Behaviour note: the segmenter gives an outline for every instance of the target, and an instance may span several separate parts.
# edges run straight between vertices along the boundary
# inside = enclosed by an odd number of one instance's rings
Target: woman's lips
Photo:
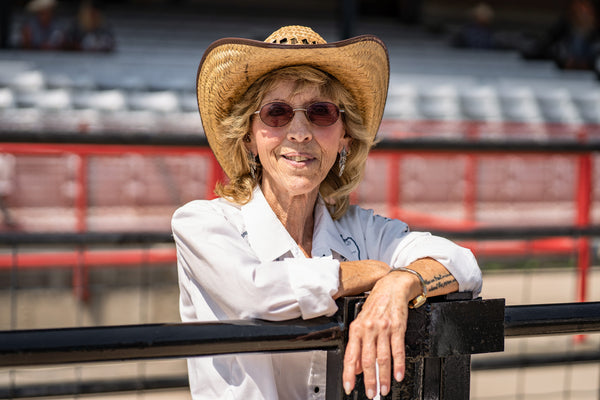
[[[311,160],[315,158],[309,156],[303,155],[283,155],[283,158],[295,162],[305,162]]]

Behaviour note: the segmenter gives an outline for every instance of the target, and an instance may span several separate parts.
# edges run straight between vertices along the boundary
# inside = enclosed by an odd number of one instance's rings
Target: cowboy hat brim
[[[220,141],[216,140],[221,129],[220,122],[228,116],[233,106],[256,80],[270,71],[289,66],[308,65],[330,74],[340,81],[349,91],[356,101],[366,128],[375,139],[382,117],[386,100],[389,81],[389,59],[386,47],[380,39],[371,35],[364,35],[341,41],[328,43],[300,45],[276,44],[241,38],[225,38],[216,41],[206,50],[198,68],[197,79],[197,97],[199,110],[205,134],[213,152],[226,174],[230,177],[230,160],[227,156],[229,149],[221,148]]]

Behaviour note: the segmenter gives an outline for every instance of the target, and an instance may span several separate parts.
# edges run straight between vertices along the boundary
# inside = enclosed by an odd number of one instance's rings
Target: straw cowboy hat
[[[263,42],[255,40],[239,38],[226,38],[215,41],[205,52],[198,69],[197,80],[197,97],[199,110],[205,133],[212,150],[224,171],[229,177],[232,170],[230,166],[231,160],[228,156],[230,149],[222,148],[221,142],[216,139],[221,129],[220,122],[229,115],[232,107],[256,80],[270,71],[288,66],[305,65],[314,67],[330,74],[339,80],[349,91],[356,101],[365,125],[374,139],[380,124],[386,100],[389,80],[389,59],[385,44],[377,37],[370,35],[364,35],[345,40],[329,43],[310,28],[301,26],[285,26],[274,32]]]

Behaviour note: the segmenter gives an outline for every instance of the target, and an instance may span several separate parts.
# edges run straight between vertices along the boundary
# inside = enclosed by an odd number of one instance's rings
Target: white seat
[[[195,92],[183,92],[179,94],[179,102],[182,112],[193,111],[198,112],[198,106],[196,94]]]
[[[582,122],[579,112],[572,99],[569,91],[563,88],[553,89],[555,88],[549,88],[544,90],[540,90],[537,96],[542,114],[546,122],[569,123],[577,124]]]
[[[53,110],[68,109],[72,107],[72,101],[70,92],[65,89],[55,89],[49,90],[26,91],[17,93],[16,98],[16,102],[20,107],[29,108],[38,108],[44,110]]]
[[[133,110],[147,110],[162,113],[174,112],[179,110],[179,97],[172,91],[161,91],[157,92],[133,92],[128,95],[128,101],[129,107]]]
[[[23,71],[16,74],[14,78],[10,84],[13,89],[20,91],[36,91],[43,90],[46,85],[45,78],[42,72],[37,70],[31,70],[29,71]]]
[[[84,73],[70,74],[63,72],[46,74],[46,86],[50,88],[75,89],[80,90],[91,90],[96,88],[96,81],[89,75]]]
[[[461,118],[460,104],[459,103],[457,89],[452,85],[438,85],[428,88],[424,88],[419,95],[419,105],[420,113],[428,119],[437,120],[455,120]]]
[[[78,108],[89,108],[101,111],[111,112],[118,111],[122,111],[127,109],[127,99],[124,93],[120,90],[112,89],[114,90],[96,90],[79,92],[74,95],[74,106]]]
[[[97,76],[96,80],[99,87],[105,90],[116,89],[129,91],[138,90],[146,90],[147,84],[143,78],[135,74],[129,75],[124,74],[124,72],[115,68],[113,71],[105,71],[105,73]],[[142,60],[139,65],[143,65]]]
[[[152,134],[157,133],[157,114],[150,111],[143,111],[121,110],[122,111],[105,112],[101,114],[101,123],[104,130],[110,132],[133,133],[148,133]]]
[[[59,110],[70,109],[72,106],[72,101],[70,91],[65,89],[56,89],[52,90],[46,90],[35,92],[35,95],[33,96],[34,106],[39,108],[43,110]]]
[[[160,115],[158,119],[158,129],[160,133],[166,133],[200,135],[204,135],[204,131],[198,111],[188,111],[186,112],[177,112]]]
[[[527,87],[521,87],[511,86],[502,88],[499,92],[500,102],[503,114],[505,120],[517,122],[527,122],[538,123],[544,121],[534,94],[531,88]]]
[[[466,88],[461,92],[461,103],[464,116],[470,119],[486,121],[500,121],[502,117],[497,91],[494,87],[488,85],[477,86]]]
[[[387,101],[384,112],[384,116],[387,118],[412,119],[417,119],[421,117],[418,106],[418,96],[416,88],[412,85],[408,84],[395,84],[389,88]]]
[[[600,89],[587,90],[589,91],[573,92],[573,99],[578,109],[580,115],[584,122],[595,124],[600,124]]]
[[[25,61],[5,59],[0,59],[0,86],[12,86],[14,82],[16,76],[21,73],[31,70],[33,66],[32,63]]]
[[[9,88],[0,88],[0,109],[14,107],[15,105],[15,97],[11,89]]]

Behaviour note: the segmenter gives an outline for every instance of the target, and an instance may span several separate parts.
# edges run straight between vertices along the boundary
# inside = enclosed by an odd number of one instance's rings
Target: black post
[[[389,395],[380,397],[384,400],[428,400],[432,399],[447,400],[469,400],[470,390],[470,368],[471,354],[504,351],[504,299],[482,300],[470,300],[470,293],[456,293],[451,295],[430,299],[426,305],[416,310],[410,310],[405,341],[406,349],[406,368],[404,380],[400,383],[394,381]],[[345,400],[367,400],[361,375],[357,379],[356,389],[348,396],[343,395]],[[348,313],[345,317],[356,316],[365,298],[352,298],[348,300]],[[344,324],[347,328],[351,320],[344,319]]]

